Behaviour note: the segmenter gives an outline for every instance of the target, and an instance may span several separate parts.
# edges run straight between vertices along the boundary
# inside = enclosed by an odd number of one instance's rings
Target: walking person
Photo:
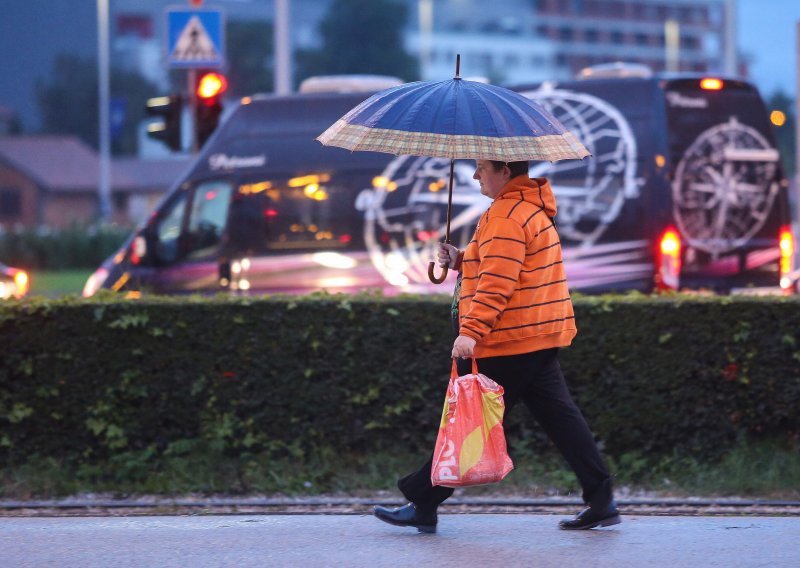
[[[525,404],[572,468],[582,488],[586,508],[573,519],[559,521],[560,529],[587,529],[618,524],[621,517],[613,498],[611,477],[587,424],[570,395],[558,362],[558,348],[569,346],[577,331],[562,260],[560,242],[553,219],[556,213],[556,201],[549,183],[545,178],[530,179],[528,162],[506,162],[477,160],[473,178],[479,182],[481,193],[494,200],[478,222],[474,236],[463,252],[448,244],[440,244],[438,263],[459,271],[453,310],[456,334],[451,356],[457,360],[459,375],[471,373],[470,358],[475,357],[479,371],[503,386],[506,410],[510,411],[519,401]],[[421,532],[436,532],[438,506],[453,494],[453,488],[431,485],[432,456],[421,468],[398,481],[398,487],[409,501],[408,505],[394,509],[375,507],[375,516],[393,525],[416,527]]]

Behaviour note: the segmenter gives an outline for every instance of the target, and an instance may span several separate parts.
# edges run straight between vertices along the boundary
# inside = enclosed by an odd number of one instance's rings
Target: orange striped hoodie
[[[476,339],[475,358],[512,355],[569,345],[577,332],[562,260],[559,237],[552,219],[556,213],[556,200],[549,183],[545,178],[530,179],[526,174],[510,180],[479,220],[474,236],[465,250],[461,266],[462,278],[459,300],[459,334]]]

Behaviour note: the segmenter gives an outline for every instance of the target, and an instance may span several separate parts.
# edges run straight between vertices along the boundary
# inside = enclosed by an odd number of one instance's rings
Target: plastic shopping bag
[[[513,463],[508,455],[502,423],[505,407],[503,399],[504,389],[494,381],[478,372],[476,362],[472,359],[472,373],[458,378],[456,364],[454,360],[436,444],[431,472],[431,481],[434,486],[458,487],[491,483],[501,481],[513,468]]]

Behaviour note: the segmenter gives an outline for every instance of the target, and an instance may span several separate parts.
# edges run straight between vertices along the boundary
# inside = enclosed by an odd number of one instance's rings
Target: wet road
[[[624,516],[622,525],[599,530],[570,532],[555,529],[560,516],[523,514],[441,514],[438,535],[419,535],[415,530],[390,526],[365,515],[273,515],[227,516],[32,518],[11,517],[0,519],[0,564],[3,568],[56,566],[61,567],[347,567],[551,567],[749,567],[800,567],[800,517],[744,517]]]

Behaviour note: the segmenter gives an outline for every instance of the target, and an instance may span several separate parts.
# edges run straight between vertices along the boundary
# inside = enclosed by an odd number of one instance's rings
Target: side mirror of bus
[[[151,266],[156,264],[156,233],[154,224],[150,223],[134,238],[131,249],[132,257],[138,258],[138,263],[147,266]]]
[[[145,237],[141,234],[134,237],[131,247],[131,257],[135,265],[141,263],[147,259],[148,248]]]

